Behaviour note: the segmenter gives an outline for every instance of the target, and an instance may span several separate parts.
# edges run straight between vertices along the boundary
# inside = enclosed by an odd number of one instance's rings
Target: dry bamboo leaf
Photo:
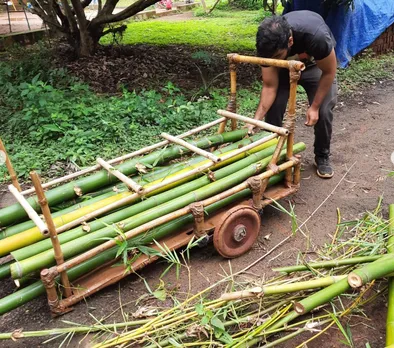
[[[74,193],[75,191],[76,195],[80,197],[83,194],[81,188],[77,186],[74,187]]]
[[[197,335],[200,339],[200,333],[204,334],[208,339],[209,335],[206,329],[202,326],[196,323],[189,327],[186,331],[186,336],[189,337],[197,337]]]
[[[82,226],[83,231],[88,232],[92,231],[91,230],[91,228],[89,224],[85,222],[84,223],[83,221]]]
[[[12,332],[11,339],[14,341],[18,341],[16,340],[24,337],[24,335],[22,329],[17,329]]]
[[[137,311],[131,314],[132,317],[137,318],[143,318],[150,317],[158,315],[158,311],[156,308],[144,307],[140,307]]]
[[[146,174],[147,172],[147,167],[145,165],[141,163],[137,163],[135,166],[138,172],[142,174]]]

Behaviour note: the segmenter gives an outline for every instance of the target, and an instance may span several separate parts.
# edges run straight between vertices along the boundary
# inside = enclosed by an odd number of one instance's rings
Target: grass
[[[225,11],[215,10],[214,14],[211,18],[201,17],[191,20],[179,22],[151,21],[135,22],[129,23],[123,37],[122,44],[130,45],[143,43],[157,45],[185,45],[205,47],[210,46],[214,46],[227,51],[253,51],[255,48],[255,37],[258,24],[264,17],[263,11]],[[110,43],[110,38],[103,38],[102,43]]]

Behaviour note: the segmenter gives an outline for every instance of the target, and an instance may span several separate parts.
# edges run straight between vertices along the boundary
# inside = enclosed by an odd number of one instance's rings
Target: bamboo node
[[[208,170],[208,175],[207,173],[208,178],[211,182],[215,182],[216,181],[215,174],[215,173],[210,170]]]
[[[18,338],[19,339],[24,337],[23,330],[21,329],[17,329],[12,332],[11,337],[12,341],[16,342]]]
[[[287,114],[283,122],[283,123],[282,127],[287,129],[289,132],[290,133],[294,133],[295,127],[295,122],[296,114],[294,113],[287,113]]]
[[[80,197],[81,196],[83,195],[82,189],[80,187],[76,186],[75,185],[74,190],[75,194]]]

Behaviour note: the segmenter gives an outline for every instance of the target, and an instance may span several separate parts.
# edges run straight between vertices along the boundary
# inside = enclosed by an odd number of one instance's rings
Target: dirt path
[[[312,246],[316,248],[329,239],[336,227],[336,209],[340,208],[343,220],[347,220],[359,217],[362,213],[375,207],[379,195],[384,195],[383,206],[385,210],[388,203],[394,201],[394,178],[387,178],[387,170],[394,170],[394,165],[390,161],[390,156],[394,149],[392,142],[394,138],[394,121],[392,115],[394,108],[394,85],[392,81],[372,88],[366,93],[353,95],[351,101],[343,100],[344,104],[335,113],[334,135],[332,151],[336,174],[332,180],[324,181],[316,177],[312,166],[313,156],[311,147],[313,140],[313,132],[303,126],[303,118],[297,121],[296,140],[306,142],[308,148],[304,155],[304,166],[301,189],[292,199],[296,204],[296,212],[300,221],[306,220],[314,209],[328,196],[350,167],[354,165],[346,178],[324,205],[307,224]],[[62,319],[80,323],[93,323],[90,313],[98,319],[118,308],[120,297],[125,312],[131,314],[134,310],[134,302],[146,292],[144,284],[139,278],[131,276],[117,285],[106,289],[74,307],[74,311],[61,318],[51,319],[44,296],[35,300],[2,317],[0,323],[0,332],[8,331],[20,328],[30,330],[64,326]],[[290,234],[290,222],[289,217],[272,208],[267,208],[264,215],[260,241],[252,251],[231,261],[233,273],[245,267]],[[210,245],[204,249],[193,250],[190,263],[192,292],[196,292],[221,278],[222,274],[229,269],[229,263],[218,255]],[[358,319],[362,324],[351,328],[356,347],[364,347],[368,341],[372,347],[384,347],[386,307],[384,301],[377,301],[370,306],[367,313],[369,318]],[[300,233],[263,261],[249,271],[257,277],[271,276],[271,267],[294,263],[298,250],[305,251],[308,247],[307,241]],[[307,347],[342,347],[338,330],[332,329],[319,340],[311,343]],[[145,269],[142,274],[153,289],[158,283],[158,278],[165,266],[160,264],[155,264]],[[181,291],[187,291],[188,278],[186,272],[182,273],[180,283],[175,280],[173,271],[164,278],[167,287],[179,287]],[[28,341],[10,342],[0,342],[0,347],[38,347],[43,340],[39,339],[32,339]],[[0,297],[13,290],[12,284],[5,280],[0,288]],[[119,311],[112,316],[111,321],[123,321]],[[262,237],[271,234],[269,241]],[[295,347],[293,343],[282,347]],[[70,346],[77,346],[76,340]]]

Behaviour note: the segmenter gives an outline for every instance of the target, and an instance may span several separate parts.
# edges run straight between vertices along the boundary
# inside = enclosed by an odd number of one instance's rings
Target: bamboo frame
[[[105,161],[101,158],[97,158],[96,160],[99,165],[105,169],[112,175],[116,177],[125,184],[136,193],[142,194],[144,190],[142,186],[138,184],[133,180],[114,168],[112,165]]]
[[[20,193],[21,189],[20,184],[19,184],[16,173],[10,160],[8,154],[2,141],[0,137],[0,151],[4,152],[5,158],[5,163],[11,179],[12,183],[17,189]]]
[[[37,194],[38,201],[41,207],[42,212],[45,218],[48,228],[52,244],[54,251],[54,255],[57,265],[61,265],[64,261],[64,259],[60,244],[57,235],[56,227],[53,221],[51,214],[45,194],[43,189],[41,185],[41,180],[36,172],[31,172],[30,176]],[[64,293],[67,298],[72,294],[69,280],[66,272],[61,272],[60,275],[61,281],[64,288]]]
[[[282,127],[275,126],[263,121],[261,121],[247,117],[234,113],[224,110],[218,110],[217,113],[218,114],[225,117],[245,122],[256,126],[269,131],[274,132],[280,135],[288,135],[289,131],[286,129]]]
[[[18,202],[23,208],[26,212],[30,219],[34,222],[41,233],[45,236],[49,235],[49,231],[47,226],[42,220],[37,213],[31,206],[27,201],[24,196],[20,193],[14,185],[9,185],[8,188],[10,192],[15,198]]]
[[[173,220],[191,212],[190,206],[188,206],[144,224],[136,228],[124,233],[122,237],[117,237],[98,246],[72,259],[67,261],[61,265],[55,266],[57,273],[60,273],[78,265],[96,255],[112,247],[116,246],[117,241],[126,239],[127,240],[162,224]],[[246,181],[232,188],[200,202],[205,206],[208,206],[243,190],[249,187],[248,181]],[[298,159],[294,158],[278,166],[279,172],[283,171],[296,165],[299,161]],[[257,176],[262,180],[271,177],[277,173],[272,170],[268,170]]]
[[[291,61],[274,59],[264,58],[249,56],[245,56],[237,54],[232,53],[227,55],[227,56],[231,63],[247,63],[259,65],[290,69],[292,64],[297,71],[304,71],[305,67],[304,63],[297,61]]]
[[[188,143],[185,141],[181,139],[175,137],[169,134],[163,132],[162,134],[161,132],[161,136],[170,142],[177,144],[190,150],[190,151],[200,155],[216,163],[220,162],[221,160],[220,158],[209,152],[199,148],[198,147]]]
[[[229,66],[230,74],[230,96],[228,104],[226,110],[230,112],[236,113],[237,106],[236,101],[236,69],[236,64],[231,62],[230,62]],[[220,123],[219,129],[218,133],[224,133],[227,122],[227,117],[224,122]],[[232,130],[236,129],[237,127],[237,120],[233,119],[232,118],[232,122],[231,126]]]
[[[118,201],[108,205],[93,212],[85,215],[73,221],[62,226],[57,229],[58,233],[63,232],[84,222],[92,219],[103,214],[120,207],[125,205],[140,197],[141,194],[135,193]],[[164,187],[175,182],[182,180],[208,169],[215,164],[212,160],[203,165],[195,168],[194,169],[167,179],[158,184],[145,189],[144,193],[145,195]],[[243,153],[248,151],[262,144],[278,137],[279,136],[275,133],[263,138],[253,143],[249,144],[226,155],[220,157],[222,161],[224,161]]]
[[[141,155],[156,149],[169,144],[167,140],[160,142],[141,149],[133,152],[108,161],[109,164],[115,164],[126,160],[136,156]],[[42,185],[43,188],[47,188],[55,185],[78,177],[97,170],[101,168],[101,166],[97,164],[97,165],[87,168],[78,172],[74,173],[68,175],[51,181],[43,184]],[[190,136],[214,126],[225,121],[225,118],[220,118],[204,125],[195,128],[187,132],[181,134],[176,137],[178,138],[184,138]],[[35,192],[34,187],[29,189],[28,189],[21,192],[22,195],[27,195]]]

